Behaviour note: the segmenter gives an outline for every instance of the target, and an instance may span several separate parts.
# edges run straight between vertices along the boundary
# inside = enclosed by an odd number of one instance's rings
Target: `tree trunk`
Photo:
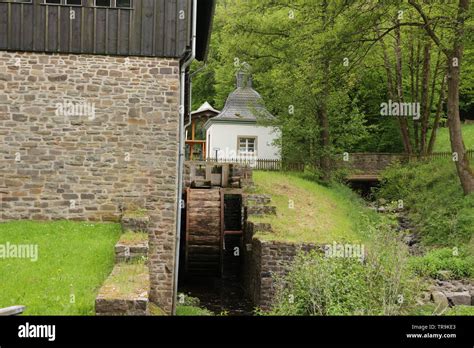
[[[330,143],[329,120],[327,108],[327,100],[329,96],[329,85],[330,81],[329,70],[329,58],[323,54],[321,63],[322,67],[323,79],[322,97],[320,103],[319,117],[321,130],[320,132],[321,144],[322,149],[321,150],[320,165],[322,172],[322,179],[327,182],[330,178]],[[327,12],[328,8],[328,4],[327,0],[324,0],[322,4],[323,26],[326,31],[329,22]]]
[[[468,12],[469,4],[469,0],[459,0],[459,7],[457,29],[455,34],[454,46],[451,54],[448,58],[448,118],[451,147],[453,154],[458,156],[458,160],[455,162],[458,174],[465,195],[467,195],[474,192],[474,176],[467,156],[465,147],[463,142],[459,109],[459,98],[460,70],[463,51],[464,24],[465,16]]]
[[[467,156],[462,136],[459,108],[459,98],[460,70],[463,52],[464,26],[465,19],[469,12],[469,0],[459,0],[458,14],[455,24],[453,49],[449,50],[442,47],[442,44],[431,26],[430,20],[421,7],[415,0],[407,0],[419,13],[425,23],[424,28],[428,34],[446,55],[448,60],[448,102],[448,119],[451,148],[454,156],[456,156],[455,161],[457,171],[465,196],[474,192],[474,175]]]
[[[445,90],[446,86],[447,76],[445,76],[442,81],[441,86],[438,103],[436,113],[431,135],[428,147],[428,154],[429,154],[433,153],[434,145],[436,140],[437,132],[439,125],[439,124],[441,117],[443,102],[445,98]],[[434,95],[434,90],[433,93]]]
[[[431,55],[431,42],[428,37],[424,47],[424,52],[422,74],[421,108],[421,130],[420,155],[426,154],[426,146],[429,121],[431,110],[430,111],[429,92],[430,73]]]
[[[399,26],[395,31],[396,37],[395,45],[396,65],[396,78],[397,90],[398,102],[403,103],[404,98],[403,97],[402,67],[401,37],[400,28]],[[405,153],[409,155],[412,153],[412,150],[408,125],[407,118],[403,116],[399,118],[400,127],[402,135],[402,139],[404,144]]]
[[[418,38],[417,41],[416,57],[415,84],[415,91],[414,98],[413,102],[418,103],[420,102],[419,93],[420,70],[420,62],[421,42]],[[414,126],[415,149],[416,152],[419,152],[420,147],[419,134],[419,128],[420,120],[413,120]]]
[[[474,177],[462,138],[461,124],[459,110],[459,92],[460,74],[459,67],[453,67],[453,59],[456,58],[460,61],[462,53],[462,47],[460,45],[454,49],[453,54],[448,65],[448,119],[451,147],[453,154],[457,156],[456,167],[464,193],[466,195],[474,192]]]

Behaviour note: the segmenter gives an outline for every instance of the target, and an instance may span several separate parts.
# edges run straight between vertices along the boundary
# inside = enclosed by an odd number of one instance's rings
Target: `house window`
[[[81,6],[82,4],[82,0],[45,0],[44,2],[45,4],[56,5],[60,5],[77,6]]]
[[[109,0],[95,0],[95,6],[100,7],[111,7],[112,4],[110,3],[113,1]]]
[[[121,8],[132,8],[132,0],[95,0],[95,6],[98,7]]]
[[[116,7],[119,8],[131,8],[132,6],[132,0],[116,0]]]
[[[255,137],[239,137],[238,140],[239,150],[239,154],[252,154],[256,152],[256,148],[257,138]]]

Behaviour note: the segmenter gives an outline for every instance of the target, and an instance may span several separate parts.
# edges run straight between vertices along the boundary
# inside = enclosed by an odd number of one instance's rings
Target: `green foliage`
[[[214,314],[210,311],[209,310],[193,306],[183,305],[178,305],[176,309],[176,315],[179,316],[213,316]]]
[[[200,306],[200,302],[199,298],[194,297],[186,295],[182,293],[179,293],[178,295],[178,299],[180,303],[180,305],[187,306],[198,307]]]
[[[459,306],[455,306],[447,310],[444,314],[446,316],[474,316],[474,306],[468,306],[463,305]]]
[[[474,195],[464,196],[459,183],[454,163],[448,158],[442,160],[427,162],[417,162],[402,166],[395,165],[383,172],[383,180],[380,190],[376,193],[376,197],[391,201],[403,200],[404,206],[408,211],[411,222],[414,223],[416,231],[421,233],[422,240],[426,245],[441,246],[459,246],[469,242],[473,236],[474,216]]]
[[[275,304],[269,315],[399,315],[409,313],[415,305],[414,300],[418,284],[413,278],[407,266],[407,257],[406,248],[397,241],[386,227],[382,225],[377,227],[377,234],[372,241],[364,263],[354,259],[344,258],[328,258],[317,252],[303,253],[298,255],[290,269],[287,276],[280,280],[276,296]]]
[[[111,271],[114,264],[114,246],[120,236],[121,230],[120,225],[114,224],[98,224],[79,222],[61,221],[44,223],[27,221],[0,223],[0,244],[31,244],[38,245],[38,262],[32,262],[28,259],[0,259],[0,307],[6,307],[14,305],[26,305],[25,315],[93,315],[95,298],[100,287]],[[74,295],[74,302],[71,301],[71,295]]]
[[[216,108],[222,108],[228,95],[235,87],[235,72],[246,61],[253,69],[255,87],[262,94],[268,108],[277,118],[275,124],[282,130],[282,137],[278,142],[284,158],[317,166],[320,155],[362,151],[403,152],[398,120],[380,116],[380,104],[389,100],[387,73],[384,64],[382,44],[376,40],[377,27],[381,32],[394,26],[393,19],[403,10],[402,22],[421,23],[422,19],[414,8],[407,3],[360,0],[354,1],[292,0],[222,0],[217,3],[208,67],[196,76],[194,86],[195,108],[207,100]],[[422,26],[401,26],[402,83],[405,102],[420,102],[423,50],[426,34]],[[460,106],[463,115],[472,114],[474,102],[474,83],[472,45],[474,41],[472,33],[473,16],[466,19],[465,53],[461,67]],[[444,23],[434,28],[443,48],[451,48],[453,40],[452,23],[457,14],[457,7],[443,2],[429,2],[420,4],[425,12]],[[432,126],[447,59],[433,43],[430,54],[430,88],[433,92],[429,125]],[[325,106],[328,112],[330,136],[330,145],[323,149],[321,145],[321,113]],[[393,80],[395,61],[394,32],[383,36]],[[410,134],[415,145],[414,129],[421,124],[409,119]],[[412,77],[416,75],[418,85],[414,87]],[[439,68],[435,74],[439,56]]]
[[[470,254],[463,248],[461,250],[450,248],[442,248],[430,251],[425,256],[414,257],[410,259],[410,266],[417,275],[428,277],[442,279],[461,279],[474,277],[474,256]]]

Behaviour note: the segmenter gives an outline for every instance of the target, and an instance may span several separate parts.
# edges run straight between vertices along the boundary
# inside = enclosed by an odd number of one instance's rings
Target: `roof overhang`
[[[207,58],[208,52],[211,36],[213,21],[214,14],[215,12],[216,0],[197,0],[198,6],[197,32],[196,55],[196,59],[200,61],[205,61]]]

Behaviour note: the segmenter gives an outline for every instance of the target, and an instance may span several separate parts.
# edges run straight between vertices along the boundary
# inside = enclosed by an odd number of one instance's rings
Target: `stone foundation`
[[[245,242],[243,271],[244,279],[244,288],[247,295],[254,305],[259,307],[264,310],[270,309],[271,307],[276,288],[275,280],[287,274],[288,267],[299,252],[308,252],[312,250],[321,250],[323,253],[324,247],[313,244],[297,244],[273,241],[265,241],[253,237],[253,234],[257,232],[256,225],[252,222],[248,222],[246,228],[246,238]],[[261,226],[260,228],[268,229],[268,226]]]

